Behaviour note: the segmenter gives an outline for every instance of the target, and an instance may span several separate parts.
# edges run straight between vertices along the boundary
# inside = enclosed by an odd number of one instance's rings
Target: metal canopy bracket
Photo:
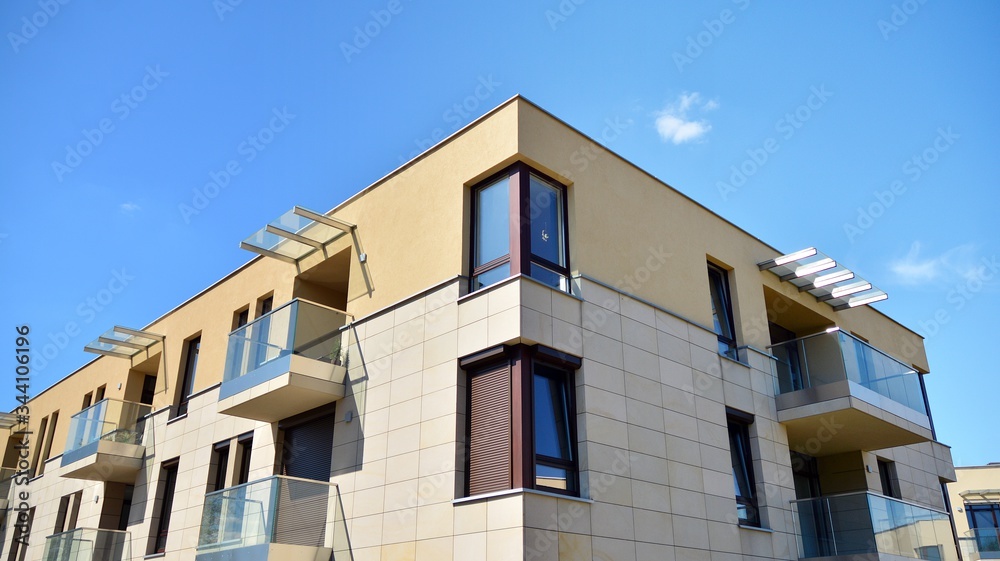
[[[886,299],[888,295],[837,262],[818,251],[813,247],[805,249],[758,263],[759,270],[772,272],[783,282],[788,282],[797,287],[800,292],[810,292],[818,301],[826,303],[838,311],[869,304]]]

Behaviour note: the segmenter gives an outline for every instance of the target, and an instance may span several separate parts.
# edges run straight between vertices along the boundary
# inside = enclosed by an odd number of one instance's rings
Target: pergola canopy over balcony
[[[295,299],[231,333],[223,382],[219,392],[219,409],[221,413],[268,422],[274,422],[341,399],[344,395],[344,380],[349,360],[350,330],[349,315],[344,312],[303,300]]]
[[[776,376],[776,404],[779,420],[787,426],[790,445],[815,456],[829,455],[851,450],[875,450],[927,441],[933,438],[922,382],[916,370],[844,331],[835,328],[825,332],[773,345],[769,348],[775,360]]]
[[[150,405],[111,399],[104,399],[74,415],[71,419],[68,439],[60,464],[70,469],[63,475],[71,478],[128,483],[134,483],[137,472],[142,468],[146,449],[146,417],[151,411]]]
[[[757,264],[759,269],[769,271],[779,277],[781,281],[788,282],[795,286],[800,292],[807,291],[820,301],[828,304],[836,311],[869,304],[886,299],[888,295],[865,280],[858,277],[851,271],[825,255],[811,247],[806,249],[777,257]]]
[[[351,231],[354,225],[295,205],[293,209],[283,214],[241,242],[240,247],[251,252],[291,263],[295,263]]]
[[[101,335],[95,340],[87,344],[83,349],[87,352],[97,354],[131,359],[143,351],[148,351],[155,344],[164,340],[164,336],[145,331],[127,328],[120,326],[116,326]]]

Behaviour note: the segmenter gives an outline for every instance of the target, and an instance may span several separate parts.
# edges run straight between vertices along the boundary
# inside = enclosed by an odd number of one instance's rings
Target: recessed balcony
[[[799,547],[799,559],[859,559],[882,560],[921,559],[943,561],[959,561],[950,519],[948,513],[868,492],[861,492],[792,501]]]
[[[205,496],[196,561],[310,561],[352,559],[337,486],[326,482],[280,476],[272,477],[210,493]]]
[[[770,349],[776,360],[776,405],[778,418],[787,428],[790,448],[815,456],[824,456],[854,450],[874,450],[923,442],[932,440],[932,430],[919,374],[911,367],[887,355],[865,342],[838,329],[774,345]]]
[[[111,399],[104,399],[74,415],[71,420],[67,444],[61,459],[61,464],[66,470],[63,475],[71,478],[132,484],[144,462],[147,415],[152,411],[150,405]]]
[[[341,399],[344,395],[344,378],[347,372],[350,331],[347,313],[307,301],[295,299],[231,333],[223,381],[219,393],[218,412],[230,415],[268,422],[274,422]]]
[[[123,531],[86,528],[79,528],[53,535],[47,537],[42,558],[45,561],[129,561],[131,556],[129,532]]]

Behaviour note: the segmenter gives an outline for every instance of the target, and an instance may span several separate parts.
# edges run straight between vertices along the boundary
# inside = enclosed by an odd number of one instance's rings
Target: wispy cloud
[[[925,255],[920,241],[914,241],[908,252],[904,257],[890,261],[889,268],[898,283],[914,286],[937,282],[948,282],[960,279],[967,279],[978,274],[979,262],[975,255],[977,248],[975,244],[962,244],[949,249],[938,255]]]
[[[132,214],[142,209],[138,204],[131,202],[126,202],[119,205],[119,208],[122,213],[128,214]]]
[[[711,130],[711,125],[706,119],[699,119],[691,114],[708,112],[719,108],[719,103],[715,100],[704,100],[699,92],[684,92],[678,98],[656,113],[655,125],[658,133],[664,141],[669,141],[676,145],[697,140],[701,138]]]

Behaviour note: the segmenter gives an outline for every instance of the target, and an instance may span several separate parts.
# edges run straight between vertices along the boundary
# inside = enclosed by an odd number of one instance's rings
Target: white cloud
[[[655,125],[658,133],[664,141],[669,141],[676,145],[686,142],[697,140],[709,132],[712,127],[707,120],[689,116],[696,110],[703,113],[716,109],[720,106],[716,100],[704,101],[701,95],[697,92],[684,92],[674,101],[667,104],[665,108],[656,113]]]
[[[119,205],[120,211],[126,214],[131,214],[142,209],[139,205],[132,202],[126,202]]]
[[[979,264],[975,255],[977,247],[973,244],[962,244],[949,249],[939,255],[933,256],[921,256],[922,246],[919,241],[914,241],[905,257],[890,261],[889,268],[896,278],[897,282],[907,285],[920,285],[938,281],[950,282],[959,279],[967,279],[977,275]]]

